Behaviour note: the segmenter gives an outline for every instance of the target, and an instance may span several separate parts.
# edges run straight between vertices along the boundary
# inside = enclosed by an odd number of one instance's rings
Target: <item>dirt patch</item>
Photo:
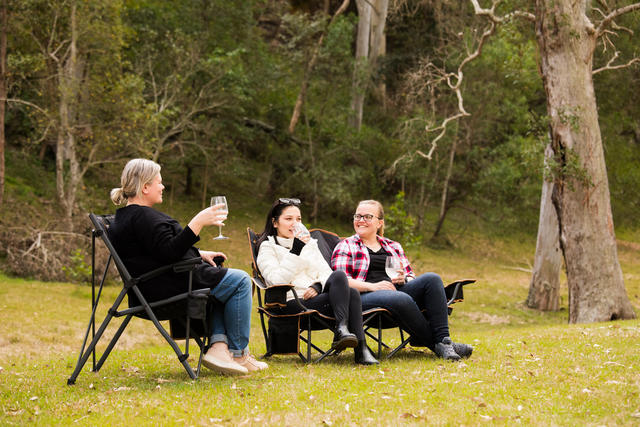
[[[510,324],[510,316],[499,316],[481,312],[466,312],[461,314],[467,317],[474,322],[479,323],[488,323],[492,325],[506,324]]]

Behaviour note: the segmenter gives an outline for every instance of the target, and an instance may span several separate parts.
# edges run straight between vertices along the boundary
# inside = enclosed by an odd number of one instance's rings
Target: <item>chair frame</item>
[[[399,326],[391,313],[385,309],[381,307],[372,309],[363,312],[363,322],[365,335],[377,342],[377,358],[381,360],[383,347],[392,350],[384,359],[388,359],[404,348],[413,341],[415,347],[426,346],[410,335],[405,340],[404,333],[405,331]],[[453,309],[452,305],[458,302],[464,302],[463,291],[463,287],[468,284],[476,282],[476,279],[461,279],[453,282],[445,286],[445,294],[447,298],[448,315],[451,315]],[[393,349],[383,341],[382,334],[382,329],[392,329],[397,327],[399,330],[401,343]],[[342,240],[337,234],[332,232],[321,229],[310,229],[310,233],[317,231],[325,235],[330,235],[337,239]],[[369,329],[377,329],[377,336],[371,333]]]
[[[263,334],[267,350],[261,358],[268,358],[275,354],[296,354],[294,353],[275,353],[270,346],[269,337],[265,321],[265,317],[282,319],[287,318],[298,318],[299,322],[299,331],[298,350],[297,355],[301,358],[304,363],[317,363],[329,356],[337,352],[333,349],[324,350],[312,342],[312,331],[317,330],[329,330],[335,334],[335,327],[330,325],[335,324],[335,318],[323,315],[316,310],[307,309],[301,302],[292,284],[279,284],[267,287],[265,281],[257,267],[257,250],[254,250],[257,237],[254,231],[249,227],[247,230],[247,235],[250,247],[251,253],[253,275],[251,278],[255,291],[257,287],[258,306]],[[276,290],[276,289],[292,291],[296,302],[301,311],[299,313],[284,315],[276,311],[281,307],[273,304],[270,308],[266,302],[266,293],[270,290]],[[306,356],[300,350],[300,340],[306,343],[307,347]],[[321,354],[314,362],[311,354],[312,349]],[[302,332],[306,330],[306,337]],[[312,322],[316,322],[315,326]]]
[[[207,317],[203,319],[204,339],[200,339],[200,334],[194,331],[190,318],[185,316],[189,298],[210,294],[210,289],[200,289],[192,291],[193,270],[203,261],[200,257],[180,261],[154,270],[135,278],[131,276],[108,238],[108,226],[115,216],[111,215],[98,216],[92,213],[89,217],[94,226],[92,233],[92,310],[75,369],[66,384],[73,385],[90,356],[92,356],[92,371],[99,371],[129,323],[133,316],[152,321],[156,328],[173,349],[191,379],[197,379],[200,373],[203,354],[210,345],[210,329],[209,320],[211,307],[207,304]],[[137,285],[171,270],[189,273],[188,292],[160,301],[147,303]],[[111,260],[115,264],[123,282],[122,290],[109,310],[98,330],[96,331],[96,313]],[[96,347],[110,322],[115,317],[126,317],[104,351],[100,359],[96,363]],[[97,238],[101,239],[110,252],[96,294],[95,259]],[[160,323],[160,320],[180,321],[186,330],[184,354],[173,338]],[[197,368],[195,372],[188,362],[190,337],[195,340],[200,350]],[[118,310],[129,291],[133,291],[141,305],[122,310]],[[91,342],[86,345],[91,333]]]

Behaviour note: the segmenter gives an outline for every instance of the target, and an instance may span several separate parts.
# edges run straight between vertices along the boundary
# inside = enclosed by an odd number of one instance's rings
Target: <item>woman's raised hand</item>
[[[198,235],[204,226],[213,225],[224,226],[223,221],[227,218],[228,212],[220,212],[219,209],[226,205],[222,204],[218,204],[213,206],[206,208],[201,211],[193,218],[189,224],[189,226],[194,233],[194,234]]]
[[[392,279],[392,283],[396,285],[401,285],[405,284],[405,273],[404,269],[398,269],[398,276]]]

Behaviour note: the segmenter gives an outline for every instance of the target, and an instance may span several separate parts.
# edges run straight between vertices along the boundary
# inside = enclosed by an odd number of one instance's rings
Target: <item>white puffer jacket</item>
[[[279,284],[292,284],[299,297],[314,283],[321,283],[323,288],[332,271],[319,250],[315,239],[311,238],[301,251],[300,255],[296,255],[290,252],[293,244],[293,239],[277,237],[279,244],[276,244],[273,236],[269,236],[260,246],[257,259],[258,268],[266,282],[267,287]],[[294,299],[293,292],[287,292],[287,300]]]

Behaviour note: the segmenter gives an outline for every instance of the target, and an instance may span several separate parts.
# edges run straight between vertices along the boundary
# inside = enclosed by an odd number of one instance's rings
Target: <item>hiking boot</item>
[[[354,349],[354,360],[356,364],[365,365],[376,365],[380,363],[372,354],[366,343],[366,339],[361,341],[358,341],[358,345]]]
[[[467,344],[461,343],[452,342],[452,346],[453,346],[455,352],[462,358],[467,358],[471,356],[473,351],[473,347],[472,346]]]
[[[346,319],[341,321],[337,322],[333,341],[332,345],[332,349],[337,351],[341,351],[347,348],[352,347],[356,347],[358,344],[358,340],[356,336],[348,330],[347,323]]]
[[[460,360],[460,356],[456,353],[453,347],[450,337],[446,337],[441,342],[436,344],[435,349],[435,354],[440,358],[447,360],[456,361]]]

